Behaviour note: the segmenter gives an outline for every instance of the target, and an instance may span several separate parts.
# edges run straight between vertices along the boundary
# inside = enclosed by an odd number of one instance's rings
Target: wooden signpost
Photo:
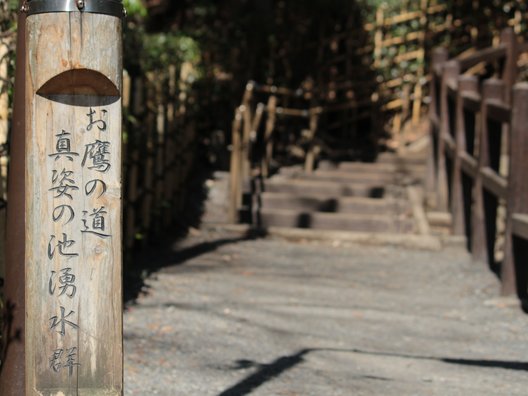
[[[27,12],[26,31],[26,61],[25,200],[26,345],[26,395],[122,395],[122,278],[121,235],[122,214],[121,201],[121,105],[122,63],[121,46],[123,7],[120,1],[68,1],[39,0],[26,2],[23,11]]]

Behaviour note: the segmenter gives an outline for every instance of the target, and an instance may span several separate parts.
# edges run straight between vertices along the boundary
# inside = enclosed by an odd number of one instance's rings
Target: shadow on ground
[[[221,392],[218,396],[241,396],[248,395],[262,385],[278,377],[285,372],[304,362],[306,355],[315,352],[339,352],[409,359],[424,360],[431,360],[450,364],[515,370],[528,371],[528,362],[524,362],[492,360],[432,357],[383,352],[365,351],[357,349],[312,348],[305,348],[291,355],[283,356],[268,364],[262,364],[248,360],[238,360],[231,369],[234,370],[244,369],[255,367],[257,370],[226,390]],[[393,381],[390,378],[369,376],[362,376],[365,378],[388,381]]]

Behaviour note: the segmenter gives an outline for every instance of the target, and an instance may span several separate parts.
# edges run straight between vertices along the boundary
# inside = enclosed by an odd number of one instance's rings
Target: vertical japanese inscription
[[[101,106],[74,105],[37,97],[46,110],[39,114],[42,119],[37,125],[47,126],[45,130],[39,130],[37,136],[45,142],[45,150],[35,151],[35,159],[40,158],[46,164],[37,168],[37,175],[30,177],[37,198],[33,203],[33,220],[41,222],[40,243],[34,245],[34,265],[38,267],[40,289],[45,291],[41,304],[40,320],[41,336],[45,341],[37,346],[34,358],[39,372],[47,373],[41,382],[44,388],[63,391],[67,395],[72,389],[74,376],[76,389],[82,387],[82,377],[99,369],[98,357],[102,351],[110,349],[112,340],[107,340],[99,317],[106,314],[104,301],[111,297],[110,283],[97,281],[103,278],[115,279],[121,268],[116,269],[116,259],[120,261],[120,129],[119,112],[112,111],[112,106],[120,106],[120,102]],[[120,319],[113,311],[110,316],[120,323]]]
[[[76,230],[80,229],[82,235],[87,234],[100,238],[111,238],[107,225],[108,210],[103,206],[93,205],[98,203],[83,199],[92,195],[99,186],[99,192],[95,201],[103,199],[108,188],[103,179],[93,179],[87,182],[81,191],[76,180],[83,180],[92,171],[104,173],[111,168],[110,142],[91,137],[84,136],[92,143],[84,144],[84,154],[82,162],[76,149],[83,138],[74,136],[61,127],[61,131],[55,134],[54,151],[47,155],[50,169],[48,194],[51,194],[52,204],[51,216],[47,221],[54,231],[50,234],[47,249],[49,272],[48,291],[55,304],[49,304],[58,307],[48,321],[49,331],[60,334],[60,338],[49,353],[49,369],[57,374],[64,370],[70,378],[81,365],[77,358],[79,346],[69,341],[65,349],[62,339],[71,333],[80,331],[79,320],[80,303],[76,297],[78,291],[76,270],[85,258],[83,252],[89,251],[91,240],[86,238],[77,239]],[[85,134],[92,131],[107,132],[107,121],[95,117],[97,111],[90,105],[85,124],[80,126],[74,125],[71,130]],[[108,111],[103,108],[98,112],[106,117]],[[76,208],[82,212],[82,218],[76,212]],[[88,289],[79,292],[90,293]],[[69,339],[79,339],[70,335]]]

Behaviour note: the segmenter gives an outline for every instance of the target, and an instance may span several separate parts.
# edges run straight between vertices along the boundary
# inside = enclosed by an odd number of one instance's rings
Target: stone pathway
[[[307,395],[464,395],[526,395],[528,387],[528,318],[517,305],[498,297],[499,282],[482,264],[472,263],[464,250],[453,248],[439,251],[416,250],[399,247],[358,245],[341,241],[289,241],[273,238],[256,239],[220,229],[196,232],[184,241],[153,253],[159,270],[149,276],[139,297],[128,305],[124,318],[125,360],[125,395],[207,396],[276,395],[284,396]]]

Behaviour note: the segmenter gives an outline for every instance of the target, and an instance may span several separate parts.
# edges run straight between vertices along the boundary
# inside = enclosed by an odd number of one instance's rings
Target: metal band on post
[[[21,11],[27,13],[28,17],[30,15],[46,13],[69,12],[82,12],[108,15],[122,18],[126,16],[126,12],[123,6],[122,1],[118,0],[28,0],[23,4]]]

